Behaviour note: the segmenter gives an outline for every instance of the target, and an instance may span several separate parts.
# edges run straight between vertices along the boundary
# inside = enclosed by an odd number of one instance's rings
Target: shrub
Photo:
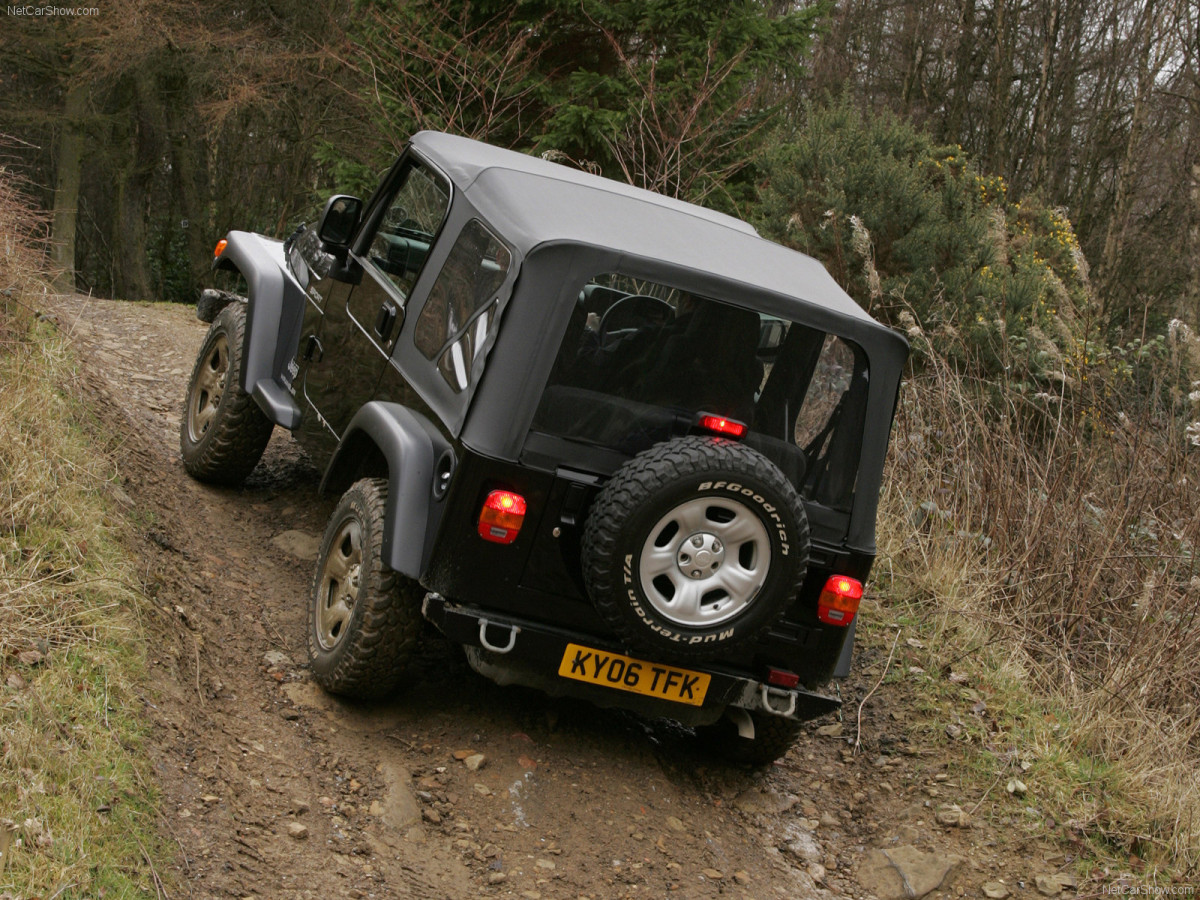
[[[879,572],[889,572],[883,603],[929,631],[930,706],[939,708],[956,687],[949,670],[970,667],[997,719],[970,737],[972,749],[1002,772],[1017,759],[1030,763],[1029,821],[1040,834],[1047,812],[1106,864],[1148,860],[1162,871],[1195,871],[1200,864],[1200,702],[1200,617],[1196,601],[1200,586],[1200,337],[1178,319],[1160,333],[1115,336],[1104,327],[1072,227],[1065,215],[1033,198],[1013,198],[1002,179],[981,173],[957,146],[942,146],[889,114],[867,117],[844,104],[803,110],[803,124],[766,155],[757,222],[762,233],[820,258],[846,290],[876,316],[908,333],[914,351],[911,375],[902,388],[881,515]]]
[[[978,374],[1024,383],[1031,390],[1074,381],[1077,350],[1091,313],[1086,268],[1068,218],[1033,198],[1011,200],[1002,177],[982,175],[959,146],[940,146],[912,126],[886,113],[868,118],[845,103],[826,108],[807,106],[801,126],[766,154],[757,223],[763,234],[823,260],[839,283],[874,315],[911,333],[919,360],[934,354],[968,365]]]

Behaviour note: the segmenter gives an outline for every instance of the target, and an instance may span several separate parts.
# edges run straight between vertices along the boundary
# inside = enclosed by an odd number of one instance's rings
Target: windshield
[[[743,309],[728,303],[620,275],[602,275],[590,281],[581,293],[532,425],[533,432],[632,455],[692,429],[701,412],[738,420],[751,428],[743,442],[764,454],[790,479],[805,499],[838,509],[850,509],[866,402],[868,375],[865,355],[854,343],[795,322]]]

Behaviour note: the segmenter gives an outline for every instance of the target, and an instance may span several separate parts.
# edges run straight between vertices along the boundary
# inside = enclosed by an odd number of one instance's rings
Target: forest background
[[[893,440],[875,580],[882,630],[899,625],[923,634],[910,662],[926,676],[928,727],[936,730],[964,670],[986,688],[991,712],[946,732],[995,771],[1038,772],[1040,789],[1021,801],[1104,864],[1178,875],[1200,865],[1200,685],[1197,548],[1200,543],[1200,343],[1192,327],[1200,318],[1200,8],[1191,0],[907,0],[796,3],[779,0],[600,2],[593,0],[413,0],[403,3],[290,0],[108,0],[70,15],[5,15],[0,33],[0,173],[46,212],[42,231],[60,289],[135,300],[193,301],[206,280],[213,242],[231,227],[285,236],[334,191],[366,194],[413,130],[441,128],[543,156],[743,216],[767,236],[815,255],[871,314],[907,333],[914,349]]]

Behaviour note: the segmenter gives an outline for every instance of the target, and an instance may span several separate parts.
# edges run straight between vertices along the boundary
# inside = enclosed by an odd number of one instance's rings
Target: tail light
[[[863,595],[863,585],[857,580],[847,576],[835,575],[828,579],[819,597],[818,604],[818,616],[821,622],[834,625],[847,626],[853,621]]]
[[[515,540],[522,526],[526,511],[526,500],[520,495],[510,491],[496,490],[489,493],[482,507],[478,522],[478,533],[483,539],[500,544],[510,544]]]
[[[796,672],[769,667],[768,672],[767,683],[771,685],[786,688],[795,688],[799,683],[799,676]]]
[[[745,424],[736,420],[709,414],[702,414],[699,420],[699,427],[704,430],[722,436],[734,438],[741,438],[748,430]]]

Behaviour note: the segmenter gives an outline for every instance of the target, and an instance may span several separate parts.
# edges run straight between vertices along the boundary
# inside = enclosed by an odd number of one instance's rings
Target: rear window
[[[807,500],[838,509],[850,509],[866,400],[868,375],[865,356],[855,343],[787,320],[753,312],[716,299],[697,296],[660,284],[610,274],[595,278],[583,289],[532,424],[532,432],[631,455],[690,430],[701,412],[737,419],[751,428],[743,440],[773,461]]]

